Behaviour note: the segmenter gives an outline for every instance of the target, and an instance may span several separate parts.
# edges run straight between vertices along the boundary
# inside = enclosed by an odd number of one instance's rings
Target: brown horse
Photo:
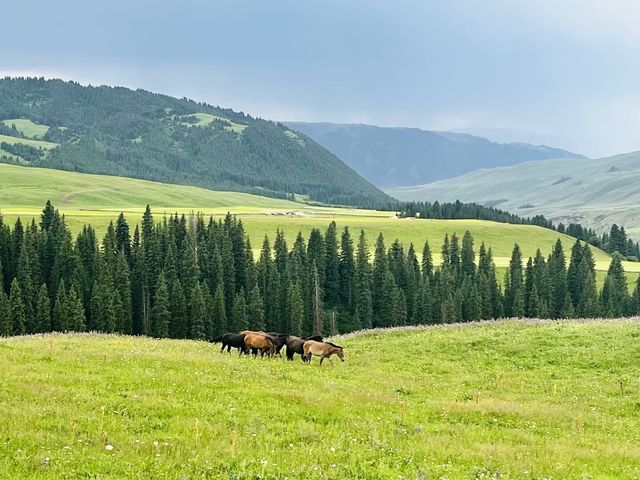
[[[345,361],[344,352],[343,348],[330,342],[321,342],[313,340],[309,340],[304,343],[304,352],[303,359],[310,363],[312,355],[320,356],[320,365],[322,365],[323,360],[330,357],[335,354],[343,361]]]
[[[245,333],[244,336],[245,353],[247,353],[251,350],[255,357],[260,350],[262,357],[266,352],[267,356],[272,356],[275,352],[275,346],[272,338],[265,334],[253,332],[251,333]]]

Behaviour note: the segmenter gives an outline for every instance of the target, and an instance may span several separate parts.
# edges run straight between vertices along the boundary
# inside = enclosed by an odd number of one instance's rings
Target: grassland
[[[456,233],[461,237],[467,229],[473,234],[477,247],[484,242],[493,249],[497,266],[501,268],[507,267],[514,243],[519,243],[525,256],[534,255],[537,248],[548,255],[557,238],[561,239],[567,252],[575,241],[570,237],[534,226],[505,224],[474,220],[447,220],[399,219],[391,212],[319,206],[240,193],[214,191],[193,187],[166,184],[119,177],[83,174],[47,169],[31,168],[0,164],[0,208],[6,220],[12,223],[18,215],[24,220],[38,217],[45,202],[49,199],[63,212],[72,231],[77,232],[87,223],[92,224],[101,236],[110,222],[123,210],[132,224],[140,220],[146,204],[151,204],[157,219],[174,212],[188,213],[199,212],[220,216],[230,212],[242,217],[255,249],[259,249],[265,234],[273,239],[276,229],[281,229],[290,243],[300,230],[306,237],[313,227],[325,228],[333,219],[340,229],[348,225],[355,236],[362,228],[366,232],[372,247],[378,233],[382,231],[388,245],[397,238],[407,246],[412,241],[420,254],[424,241],[428,239],[438,261],[444,235]],[[598,270],[603,271],[608,268],[609,258],[604,252],[594,249]],[[640,264],[626,262],[625,267],[632,283],[640,271]]]
[[[0,135],[0,143],[5,143],[14,145],[17,144],[21,144],[29,146],[46,150],[52,149],[58,146],[58,143],[49,142],[41,140],[36,140],[16,137],[5,135]]]
[[[197,119],[195,122],[188,122],[186,121],[180,122],[182,125],[199,127],[208,125],[217,120],[229,125],[223,127],[227,130],[232,131],[236,133],[242,133],[247,127],[247,125],[240,124],[236,122],[233,122],[225,118],[218,116],[206,113],[197,113],[193,114],[187,115],[181,117],[189,117]]]
[[[40,139],[44,137],[49,130],[49,126],[45,125],[37,124],[32,121],[28,119],[9,119],[1,121],[3,124],[9,127],[15,126],[18,131],[27,137],[34,139]]]
[[[0,478],[167,478],[450,479],[628,479],[640,477],[640,411],[637,360],[640,355],[640,324],[637,320],[572,322],[507,321],[350,336],[335,340],[346,348],[347,360],[343,364],[335,358],[321,367],[276,359],[253,359],[218,353],[218,349],[202,342],[93,335],[54,335],[1,339],[0,402]]]
[[[599,231],[607,230],[613,222],[624,226],[635,240],[640,240],[640,151],[601,159],[559,159],[528,162],[512,166],[477,170],[459,177],[417,186],[388,189],[388,193],[400,199],[413,200],[465,201],[490,204],[523,216],[543,215],[557,222],[569,223],[576,222]]]

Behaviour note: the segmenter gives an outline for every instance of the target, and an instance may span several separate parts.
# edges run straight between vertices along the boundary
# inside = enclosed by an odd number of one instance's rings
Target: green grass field
[[[45,125],[37,124],[32,121],[28,119],[8,119],[1,122],[8,127],[15,125],[16,129],[24,135],[33,139],[43,138],[49,130],[49,126]]]
[[[64,214],[72,231],[77,232],[87,223],[92,224],[102,237],[110,220],[114,220],[122,210],[132,224],[140,220],[146,204],[150,204],[157,220],[173,212],[189,213],[198,212],[220,216],[230,212],[242,218],[254,248],[259,251],[265,233],[273,240],[276,229],[283,230],[288,241],[292,243],[299,230],[307,237],[310,230],[315,227],[323,229],[334,219],[340,229],[349,225],[354,237],[364,228],[372,248],[379,231],[384,234],[388,247],[397,237],[407,248],[412,241],[420,255],[425,241],[429,240],[437,262],[444,234],[456,233],[461,237],[467,229],[473,234],[477,250],[483,241],[493,249],[497,267],[507,267],[514,243],[519,242],[525,257],[533,255],[538,247],[547,255],[556,241],[560,237],[568,255],[574,239],[547,229],[525,225],[514,225],[474,220],[449,220],[399,219],[391,212],[332,207],[323,207],[241,193],[213,191],[194,187],[173,185],[119,177],[86,174],[0,164],[0,209],[7,222],[14,222],[19,215],[23,220],[38,218],[46,200],[50,199]],[[606,271],[610,258],[603,252],[594,248],[598,271]],[[635,281],[640,270],[640,263],[625,262],[630,282]]]
[[[195,127],[205,126],[210,124],[217,119],[230,125],[223,127],[227,130],[237,133],[241,134],[247,127],[247,125],[240,124],[229,120],[225,118],[206,113],[197,113],[193,114],[187,115],[181,117],[195,117],[196,121],[195,123],[189,122],[179,122],[183,125],[188,126],[197,126]]]
[[[346,348],[346,363],[334,358],[321,367],[278,359],[254,359],[222,354],[209,343],[98,335],[53,335],[0,339],[0,439],[0,478],[76,478],[383,479],[628,479],[640,477],[640,389],[637,360],[640,356],[640,322],[633,320],[587,322],[506,321],[349,336],[334,339]]]
[[[17,144],[23,144],[29,146],[46,150],[52,149],[58,146],[58,143],[49,142],[41,140],[35,140],[16,137],[5,135],[0,135],[0,143]]]

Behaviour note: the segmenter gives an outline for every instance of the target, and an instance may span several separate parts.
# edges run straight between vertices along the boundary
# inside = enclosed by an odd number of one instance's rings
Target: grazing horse
[[[244,341],[245,335],[242,334],[226,333],[222,335],[213,339],[211,343],[222,343],[221,354],[227,347],[227,352],[230,353],[231,348],[238,348],[241,354],[245,348],[245,343]]]
[[[286,344],[286,355],[288,360],[293,361],[295,354],[300,354],[304,362],[304,343],[308,340],[313,340],[321,342],[324,340],[321,336],[315,336],[303,338],[296,336],[291,336],[287,337]]]
[[[274,341],[271,337],[263,333],[254,332],[245,334],[244,337],[245,353],[248,353],[250,349],[255,357],[260,350],[262,357],[266,352],[268,357],[275,353]]]
[[[343,361],[345,361],[343,348],[330,342],[321,342],[313,340],[309,340],[305,342],[303,347],[304,351],[303,359],[310,363],[312,355],[320,356],[320,365],[322,365],[323,360],[330,357],[335,354]]]

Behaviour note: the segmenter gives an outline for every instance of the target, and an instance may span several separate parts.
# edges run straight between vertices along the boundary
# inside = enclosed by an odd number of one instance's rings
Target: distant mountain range
[[[102,86],[83,86],[78,83],[30,78],[0,78],[0,161],[83,172],[116,175],[217,189],[242,191],[283,198],[296,194],[319,202],[372,207],[391,201],[384,193],[364,179],[321,145],[281,124],[186,99],[179,99],[142,90]]]
[[[286,122],[287,126],[306,135],[325,147],[365,178],[377,186],[386,187],[416,185],[458,176],[477,169],[511,165],[529,161],[556,158],[586,159],[583,155],[552,147],[531,145],[524,143],[496,143],[483,138],[467,134],[430,131],[413,128],[390,128],[359,124],[314,123]]]
[[[387,189],[388,193],[401,200],[452,201],[458,199],[465,202],[475,202],[509,211],[521,216],[544,215],[555,222],[571,223],[576,222],[601,232],[609,229],[613,223],[624,226],[634,239],[640,240],[640,151],[601,159],[557,159],[523,163],[507,167],[477,170],[459,177],[423,185]]]

